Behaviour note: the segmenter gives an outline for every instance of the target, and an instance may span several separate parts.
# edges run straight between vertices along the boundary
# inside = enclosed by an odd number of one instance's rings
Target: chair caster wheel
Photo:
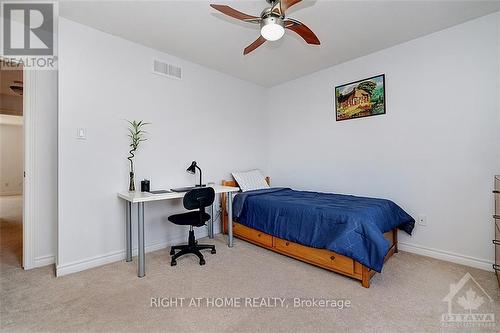
[[[171,249],[170,251],[170,255],[175,255],[175,253],[174,249]]]
[[[211,252],[211,254],[216,254],[216,250],[214,249],[212,249]]]
[[[205,263],[206,263],[204,259],[200,259],[199,264],[201,265],[205,265]]]
[[[172,260],[171,262],[171,266],[176,266],[177,264],[176,260]]]

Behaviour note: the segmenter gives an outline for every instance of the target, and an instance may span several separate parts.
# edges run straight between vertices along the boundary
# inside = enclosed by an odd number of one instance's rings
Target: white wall
[[[427,214],[428,226],[416,226],[413,238],[401,234],[402,248],[408,250],[488,269],[493,258],[492,185],[494,174],[500,173],[500,85],[499,81],[500,41],[500,14],[497,13],[348,62],[275,87],[268,91],[269,135],[269,169],[274,185],[387,198],[392,199],[416,218],[420,214]],[[334,86],[375,75],[386,73],[387,115],[337,122],[334,113]]]
[[[266,171],[266,157],[267,135],[263,88],[231,77],[61,18],[59,29],[59,219],[58,237],[59,243],[57,273],[61,275],[123,258],[125,245],[125,205],[116,195],[117,191],[127,190],[128,174],[127,151],[128,144],[126,119],[142,119],[152,123],[148,128],[149,140],[141,146],[135,160],[137,183],[144,178],[151,179],[153,189],[169,188],[194,183],[197,178],[184,172],[192,160],[197,160],[204,173],[204,180],[219,182],[234,170],[256,167]],[[146,244],[150,250],[163,247],[172,242],[186,241],[186,229],[167,222],[168,215],[183,210],[180,200],[174,204],[152,203],[146,205]],[[183,66],[183,80],[175,80],[151,74],[153,57]],[[76,140],[77,128],[86,128],[87,140]]]
[[[23,134],[22,117],[18,116],[10,116],[0,115],[0,195],[18,195],[22,194],[23,186],[23,172],[24,168],[23,147]],[[5,122],[1,120],[8,117],[11,118],[20,119],[20,121],[15,122],[11,121]]]

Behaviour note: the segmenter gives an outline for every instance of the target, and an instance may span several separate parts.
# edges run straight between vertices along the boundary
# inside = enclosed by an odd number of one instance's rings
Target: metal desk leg
[[[233,247],[233,217],[232,198],[232,194],[230,191],[227,195],[228,201],[228,245],[229,247]]]
[[[132,203],[128,201],[126,201],[126,262],[131,262],[132,260],[132,224],[131,217]]]
[[[138,277],[145,277],[145,253],[144,230],[144,202],[139,202],[138,205]]]
[[[208,235],[210,239],[213,239],[214,237],[214,206],[212,203],[211,208],[211,218],[208,225]]]

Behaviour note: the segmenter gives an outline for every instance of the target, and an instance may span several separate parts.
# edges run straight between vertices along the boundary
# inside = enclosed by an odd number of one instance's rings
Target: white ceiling
[[[268,42],[247,56],[242,56],[243,49],[259,36],[258,26],[226,17],[209,7],[209,3],[229,4],[234,8],[249,14],[258,15],[268,4],[263,0],[240,1],[179,0],[175,1],[66,1],[60,3],[60,15],[64,17],[164,52],[264,86],[272,86],[427,34],[500,10],[500,1],[351,1],[305,0],[288,10],[287,15],[303,22],[316,33],[323,44],[319,46],[306,45],[301,38],[288,31],[284,38],[276,42]]]

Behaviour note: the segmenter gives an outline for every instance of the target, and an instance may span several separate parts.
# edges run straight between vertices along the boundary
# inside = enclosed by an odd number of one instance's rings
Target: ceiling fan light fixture
[[[287,30],[291,31],[300,36],[306,43],[314,45],[320,45],[321,43],[317,36],[306,25],[299,21],[288,17],[285,12],[291,7],[303,0],[266,0],[271,6],[264,9],[259,16],[250,15],[239,11],[227,5],[214,4],[210,4],[211,7],[225,15],[248,23],[260,25],[260,36],[243,50],[243,55],[247,55],[268,41],[276,41],[282,38]]]
[[[269,41],[276,41],[282,38],[285,32],[283,20],[278,17],[270,16],[265,18],[261,22],[261,36]]]

